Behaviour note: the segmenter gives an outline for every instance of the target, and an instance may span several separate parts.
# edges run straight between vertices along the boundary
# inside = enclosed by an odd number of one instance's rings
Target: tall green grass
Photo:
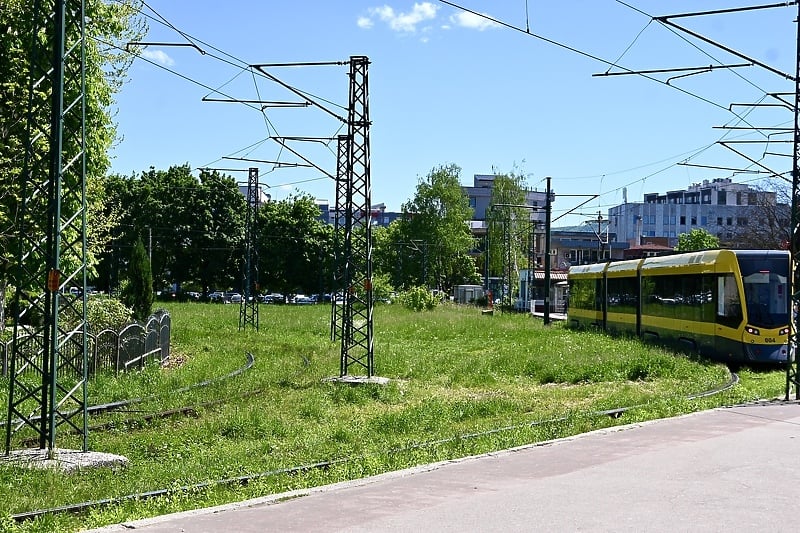
[[[396,305],[376,307],[374,319],[376,375],[390,379],[389,385],[344,385],[326,380],[339,374],[339,343],[330,342],[328,306],[261,306],[259,331],[238,331],[238,305],[176,304],[169,307],[172,317],[172,364],[165,368],[152,367],[118,377],[98,376],[90,385],[91,405],[131,398],[145,399],[127,410],[91,418],[90,449],[126,456],[131,464],[123,470],[90,469],[73,474],[0,465],[0,522],[0,527],[25,531],[69,531],[185,509],[211,505],[374,474],[428,462],[469,455],[561,437],[603,427],[666,416],[782,394],[783,372],[742,372],[742,383],[728,392],[692,401],[687,396],[728,382],[727,368],[693,360],[629,339],[613,339],[598,333],[572,331],[557,323],[546,327],[530,316],[510,314],[487,316],[470,307],[444,306],[430,312],[417,313]],[[147,501],[130,501],[82,515],[54,515],[15,526],[8,518],[11,514],[174,487],[169,496]],[[330,468],[293,474],[266,475],[245,485],[191,487],[204,482],[270,472],[330,460]],[[255,366],[232,379],[218,379],[245,365],[247,351],[255,356]],[[80,448],[77,437],[62,432],[57,438],[59,448]],[[618,418],[598,415],[599,410],[638,405]],[[146,415],[192,405],[186,414],[151,418]],[[210,385],[175,392],[205,380]]]

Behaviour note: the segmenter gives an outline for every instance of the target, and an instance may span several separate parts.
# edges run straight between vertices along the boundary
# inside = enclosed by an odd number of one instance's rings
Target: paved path
[[[346,483],[283,494],[222,507],[172,515],[105,528],[96,531],[187,532],[421,532],[612,531],[616,532],[677,531],[796,532],[799,526],[791,524],[800,504],[800,405],[790,402],[717,409],[681,417],[599,431],[567,439],[456,461],[435,464]]]

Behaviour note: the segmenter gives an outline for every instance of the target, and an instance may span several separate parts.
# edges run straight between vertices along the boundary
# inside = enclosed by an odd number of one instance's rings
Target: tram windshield
[[[766,257],[762,256],[746,257],[739,256],[739,262],[744,288],[748,323],[756,327],[769,328],[777,328],[788,324],[787,280],[788,276],[788,259],[784,256]]]

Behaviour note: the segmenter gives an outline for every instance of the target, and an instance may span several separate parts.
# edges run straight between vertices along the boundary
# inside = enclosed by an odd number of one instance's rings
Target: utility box
[[[456,303],[463,304],[467,304],[474,303],[475,300],[484,296],[484,288],[480,285],[459,285],[454,288],[454,299]]]

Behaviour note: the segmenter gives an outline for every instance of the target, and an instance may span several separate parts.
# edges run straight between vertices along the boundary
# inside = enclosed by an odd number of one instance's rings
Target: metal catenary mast
[[[83,450],[87,449],[86,385],[87,377],[86,275],[87,261],[86,243],[85,44],[86,21],[84,0],[37,1],[30,7],[33,18],[29,62],[29,97],[23,165],[19,180],[21,190],[15,230],[16,264],[9,278],[15,289],[12,299],[13,337],[10,361],[8,413],[6,428],[6,454],[10,453],[13,437],[19,429],[34,434],[40,449],[47,449],[50,456],[55,454],[57,429],[62,426],[82,436]],[[80,287],[80,295],[68,295],[67,287]]]
[[[347,126],[349,143],[345,206],[344,251],[344,306],[342,320],[342,335],[340,369],[340,376],[349,376],[351,367],[359,367],[371,378],[374,374],[373,330],[372,253],[371,224],[371,202],[368,85],[368,57],[354,55],[350,60],[350,90]]]
[[[249,326],[257,331],[259,327],[259,307],[257,299],[258,288],[257,247],[257,217],[260,204],[259,169],[250,167],[248,174],[245,251],[243,290],[242,300],[240,304],[239,330],[245,330]]]

